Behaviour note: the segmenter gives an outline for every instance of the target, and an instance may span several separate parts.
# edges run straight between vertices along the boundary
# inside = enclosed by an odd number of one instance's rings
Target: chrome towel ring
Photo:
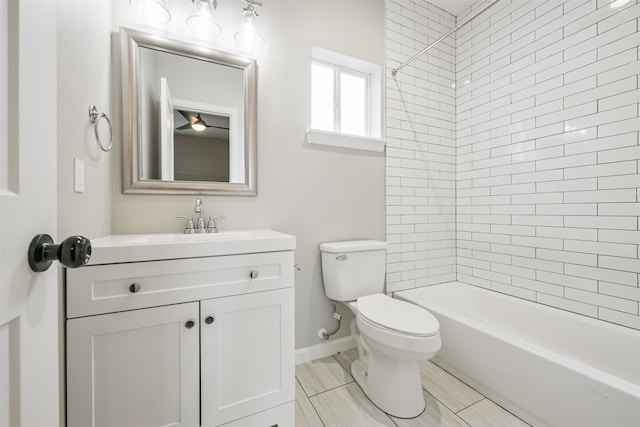
[[[98,113],[96,105],[89,105],[89,115],[91,122],[94,126],[94,131],[98,146],[102,151],[107,152],[111,150],[113,143],[113,132],[111,123],[109,119],[105,113]],[[107,147],[105,147],[100,138],[98,129],[99,121],[104,118],[109,126],[109,143]]]

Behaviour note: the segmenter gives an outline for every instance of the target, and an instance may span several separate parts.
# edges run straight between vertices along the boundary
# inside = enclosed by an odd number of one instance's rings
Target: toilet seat
[[[384,294],[372,294],[357,299],[357,313],[360,318],[368,323],[372,326],[395,333],[413,337],[431,337],[439,334],[439,322],[430,312],[416,305],[403,301],[392,298]]]

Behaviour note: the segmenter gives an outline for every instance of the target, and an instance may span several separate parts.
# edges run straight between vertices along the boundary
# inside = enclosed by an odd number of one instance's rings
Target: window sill
[[[383,152],[387,142],[385,139],[352,135],[342,133],[325,131],[311,129],[306,132],[306,136],[308,143],[322,145],[344,148],[356,149],[361,150],[379,152]]]

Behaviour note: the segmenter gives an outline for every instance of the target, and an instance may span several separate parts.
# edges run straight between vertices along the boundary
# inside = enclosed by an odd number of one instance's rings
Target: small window
[[[368,98],[369,88],[369,76],[363,73],[320,62],[313,62],[312,67],[312,121],[311,125],[314,129],[331,131],[363,136],[367,136],[369,112]]]
[[[329,51],[325,49],[314,47],[312,56],[311,77],[311,129],[361,136],[380,137],[380,67],[355,58]]]

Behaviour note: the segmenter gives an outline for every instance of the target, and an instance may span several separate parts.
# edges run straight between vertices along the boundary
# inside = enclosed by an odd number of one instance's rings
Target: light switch
[[[79,193],[83,193],[85,188],[85,176],[84,161],[74,158],[74,177],[73,181],[74,185],[73,191]]]

